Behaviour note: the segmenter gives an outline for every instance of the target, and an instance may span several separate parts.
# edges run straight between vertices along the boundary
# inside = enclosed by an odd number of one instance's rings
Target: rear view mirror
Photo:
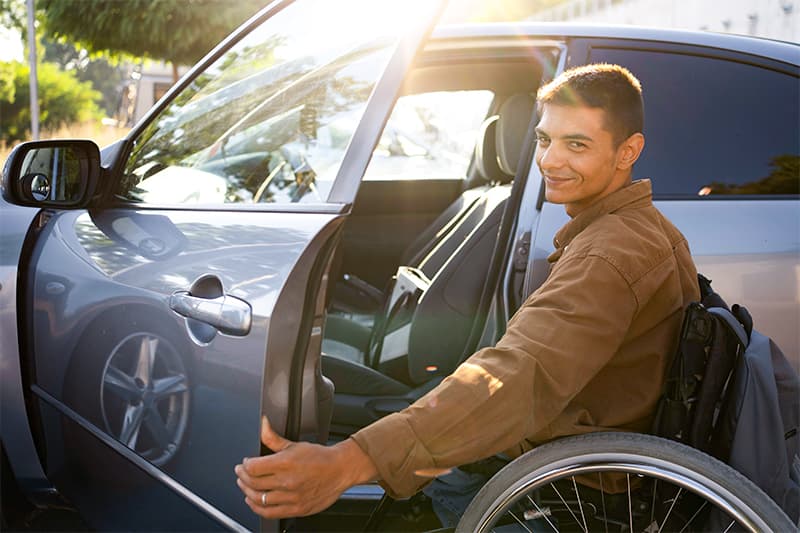
[[[94,142],[87,140],[55,140],[23,143],[13,150],[7,161],[3,172],[2,189],[4,198],[11,203],[29,206],[71,208],[84,207],[94,192],[100,172],[100,150]]]

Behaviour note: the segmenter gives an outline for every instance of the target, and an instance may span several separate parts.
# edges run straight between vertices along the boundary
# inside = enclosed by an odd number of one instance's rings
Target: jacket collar
[[[613,213],[623,208],[634,208],[646,206],[652,204],[652,187],[649,179],[642,179],[634,182],[601,199],[584,210],[574,217],[557,232],[554,239],[555,252],[548,257],[548,261],[552,263],[558,260],[565,249],[575,237],[590,225],[595,220],[607,214]]]

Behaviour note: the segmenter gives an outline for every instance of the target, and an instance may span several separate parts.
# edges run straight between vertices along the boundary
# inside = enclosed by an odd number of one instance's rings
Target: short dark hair
[[[612,134],[617,145],[632,135],[643,131],[644,115],[641,84],[635,76],[625,68],[618,65],[599,63],[577,67],[567,70],[539,89],[537,95],[537,102],[540,115],[544,104],[572,106],[584,106],[603,109],[606,113],[606,127]]]

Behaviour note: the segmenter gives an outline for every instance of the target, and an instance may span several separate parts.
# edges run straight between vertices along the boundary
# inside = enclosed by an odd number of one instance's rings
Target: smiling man
[[[556,437],[606,430],[648,431],[670,359],[675,349],[684,307],[699,297],[696,271],[684,236],[653,206],[650,181],[632,182],[632,168],[644,147],[642,94],[638,80],[621,66],[590,65],[565,72],[538,91],[539,120],[535,160],[545,181],[547,201],[564,205],[571,220],[555,236],[550,276],[509,321],[506,332],[495,346],[479,350],[436,388],[407,409],[383,418],[333,447],[290,442],[275,434],[265,422],[262,439],[276,454],[247,460],[235,468],[248,504],[257,514],[272,518],[313,514],[332,504],[343,491],[355,484],[377,479],[393,496],[410,496],[450,469],[504,452],[513,457]],[[444,526],[453,526],[482,481],[457,469],[427,488]]]

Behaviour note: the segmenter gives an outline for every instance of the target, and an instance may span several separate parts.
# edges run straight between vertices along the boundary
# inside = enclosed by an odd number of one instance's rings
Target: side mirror
[[[101,170],[99,147],[91,140],[49,140],[47,141],[34,141],[21,144],[12,151],[3,169],[2,184],[2,192],[4,199],[14,204],[41,207],[76,208],[85,207],[95,190]]]

